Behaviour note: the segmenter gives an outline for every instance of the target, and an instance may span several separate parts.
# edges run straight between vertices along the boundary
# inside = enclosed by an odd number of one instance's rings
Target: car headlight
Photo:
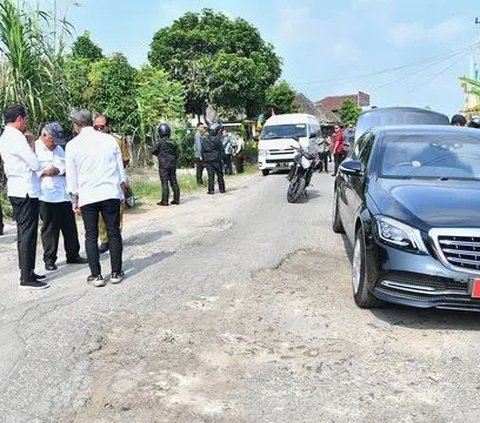
[[[381,217],[377,217],[377,222],[378,234],[381,240],[396,247],[404,249],[412,250],[423,253],[428,253],[428,252],[419,230],[389,217],[379,216]]]
[[[258,153],[259,155],[260,156],[264,156],[268,155],[268,150],[265,150],[261,149],[261,151],[260,149]]]

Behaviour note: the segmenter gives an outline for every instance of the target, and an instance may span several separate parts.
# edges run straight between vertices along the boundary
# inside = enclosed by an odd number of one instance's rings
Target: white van
[[[258,157],[259,167],[265,177],[272,170],[290,169],[295,153],[293,146],[297,146],[298,144],[293,137],[298,137],[302,147],[308,148],[309,140],[314,137],[317,142],[320,135],[320,124],[315,116],[301,113],[275,115],[271,117],[266,121],[259,137],[258,152]]]

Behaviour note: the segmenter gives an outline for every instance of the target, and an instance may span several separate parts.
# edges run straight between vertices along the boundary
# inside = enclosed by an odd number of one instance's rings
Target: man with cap
[[[42,221],[41,238],[44,251],[43,258],[47,272],[58,269],[56,264],[60,230],[63,237],[67,264],[86,264],[87,260],[79,255],[80,247],[77,228],[71,202],[66,188],[65,165],[65,154],[63,149],[60,145],[64,144],[64,134],[61,126],[57,121],[45,125],[41,132],[40,138],[35,143],[35,150],[42,169],[36,172],[40,179],[40,216]]]

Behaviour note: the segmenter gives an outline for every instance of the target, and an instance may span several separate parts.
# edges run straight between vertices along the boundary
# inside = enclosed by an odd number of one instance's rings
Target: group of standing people
[[[4,171],[7,177],[7,192],[13,211],[13,217],[17,226],[17,245],[20,274],[20,287],[27,289],[43,289],[49,286],[45,276],[35,273],[39,216],[43,222],[40,232],[44,252],[43,257],[46,271],[55,271],[60,231],[64,240],[67,264],[88,264],[91,272],[86,281],[97,287],[106,285],[100,267],[98,239],[100,215],[103,219],[110,251],[111,269],[110,281],[117,284],[123,280],[122,257],[123,244],[120,230],[121,214],[121,204],[127,182],[124,168],[126,164],[117,141],[109,133],[109,121],[107,116],[101,115],[97,117],[94,125],[91,113],[85,110],[76,111],[73,118],[73,130],[76,135],[66,146],[65,150],[60,146],[65,143],[63,129],[57,121],[44,125],[38,140],[30,144],[25,136],[28,120],[27,112],[23,106],[11,106],[4,111],[5,130],[0,137],[0,152],[4,165]],[[87,258],[81,257],[75,213],[82,215],[85,231],[85,243]]]
[[[214,194],[215,177],[217,177],[220,193],[225,192],[224,174],[233,175],[233,165],[234,163],[237,173],[244,173],[244,158],[245,142],[239,133],[234,139],[221,124],[216,122],[210,124],[208,128],[204,123],[198,122],[194,138],[194,150],[196,169],[196,180],[198,185],[203,185],[203,170],[206,169],[208,176],[208,194]]]

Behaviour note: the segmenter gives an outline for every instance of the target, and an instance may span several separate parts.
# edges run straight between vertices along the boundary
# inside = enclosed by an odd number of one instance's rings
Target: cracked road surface
[[[477,422],[480,417],[479,404],[480,378],[478,354],[480,316],[473,314],[412,310],[392,306],[373,311],[359,310],[352,301],[349,277],[350,265],[342,237],[330,231],[331,176],[325,174],[315,175],[308,200],[298,204],[287,204],[285,175],[274,174],[267,177],[249,176],[233,179],[226,195],[206,196],[203,192],[188,198],[179,208],[140,210],[127,216],[125,232],[125,268],[127,277],[121,285],[95,289],[86,285],[87,268],[62,265],[51,277],[52,288],[41,292],[18,291],[13,228],[0,241],[0,265],[3,277],[0,292],[0,421],[5,423],[82,422],[108,423],[193,422],[378,422],[386,421],[419,422]]]

